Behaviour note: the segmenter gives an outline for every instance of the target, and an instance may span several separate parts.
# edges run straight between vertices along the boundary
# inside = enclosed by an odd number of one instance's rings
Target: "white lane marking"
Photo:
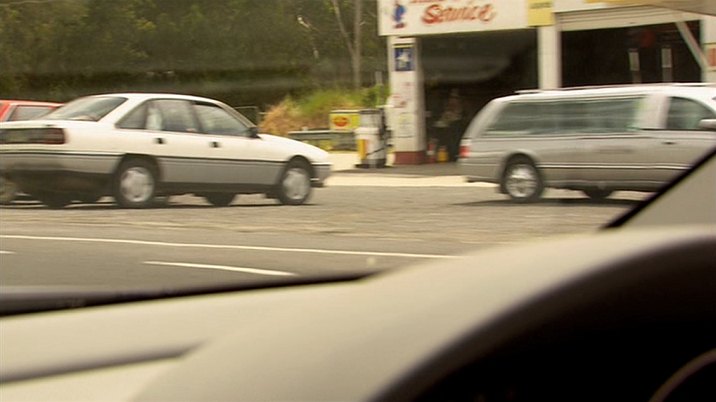
[[[273,276],[294,276],[297,274],[289,272],[251,268],[239,267],[220,265],[190,263],[153,261],[145,261],[142,263],[149,265],[171,266],[191,268],[211,269],[231,271],[248,273]]]
[[[0,255],[5,254],[15,254],[15,252],[11,251],[0,250]]]
[[[373,256],[412,258],[447,259],[458,258],[458,256],[430,254],[422,254],[387,252],[361,251],[341,250],[298,248],[287,248],[277,247],[255,246],[224,245],[193,243],[180,243],[122,239],[92,238],[60,237],[15,235],[0,235],[1,238],[28,240],[39,240],[84,242],[107,243],[126,244],[186,248],[230,249],[243,250],[285,252],[346,255]]]

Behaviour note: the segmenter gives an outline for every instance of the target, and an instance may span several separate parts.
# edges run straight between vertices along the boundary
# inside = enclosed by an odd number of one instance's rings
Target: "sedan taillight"
[[[45,128],[38,128],[8,129],[0,130],[0,144],[42,144],[57,145],[66,143],[66,136],[64,130],[60,128],[47,127]]]
[[[47,128],[42,130],[45,132],[42,135],[43,140],[42,143],[47,144],[64,144],[66,140],[64,130],[60,128]]]

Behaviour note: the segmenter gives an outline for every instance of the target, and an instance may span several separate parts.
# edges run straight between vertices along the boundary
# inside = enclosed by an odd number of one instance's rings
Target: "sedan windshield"
[[[53,120],[70,120],[93,121],[98,121],[127,100],[122,97],[84,97],[68,103],[64,106],[48,114],[44,119]]]

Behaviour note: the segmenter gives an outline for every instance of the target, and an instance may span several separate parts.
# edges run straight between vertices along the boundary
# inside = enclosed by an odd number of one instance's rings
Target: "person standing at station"
[[[446,102],[443,111],[435,125],[436,128],[440,128],[441,134],[439,140],[439,146],[445,146],[450,161],[457,161],[459,154],[459,147],[464,129],[465,112],[463,102],[457,89],[452,89]]]

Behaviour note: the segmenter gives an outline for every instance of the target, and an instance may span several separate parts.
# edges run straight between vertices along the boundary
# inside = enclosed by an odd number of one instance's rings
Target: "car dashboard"
[[[676,229],[608,230],[598,234],[482,251],[473,255],[346,282],[176,298],[7,317],[0,320],[0,344],[2,351],[0,394],[3,401],[52,400],[450,400],[648,400],[683,367],[716,347],[716,233],[711,226],[692,226]],[[711,388],[695,386],[698,394]]]

